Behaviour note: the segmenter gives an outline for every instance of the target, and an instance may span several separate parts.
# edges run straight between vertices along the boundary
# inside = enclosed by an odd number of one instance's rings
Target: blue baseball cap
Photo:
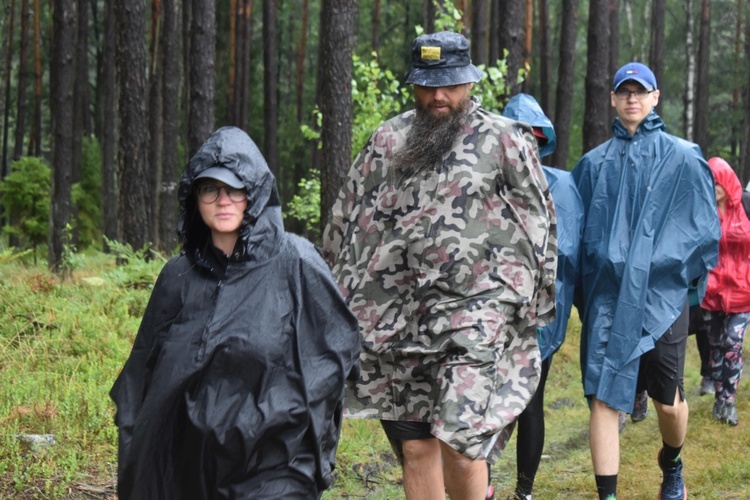
[[[630,62],[621,67],[616,73],[614,77],[612,90],[616,91],[621,84],[627,81],[631,80],[641,84],[645,88],[654,90],[658,89],[656,79],[652,71],[644,64],[637,62]]]
[[[412,68],[406,79],[406,83],[427,87],[440,87],[479,82],[482,76],[482,72],[472,64],[470,56],[470,43],[463,35],[454,32],[445,31],[419,36],[414,40],[412,48]]]

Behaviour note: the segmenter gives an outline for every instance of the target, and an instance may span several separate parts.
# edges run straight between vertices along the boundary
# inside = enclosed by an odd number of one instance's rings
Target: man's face
[[[470,91],[473,87],[473,83],[462,84],[444,87],[425,87],[414,84],[414,95],[417,108],[428,112],[434,117],[441,117],[449,115],[451,111],[459,109],[461,104],[468,100]]]
[[[659,95],[659,90],[646,89],[639,83],[635,81],[626,81],[619,86],[616,92],[611,92],[611,104],[616,110],[618,116],[625,127],[633,133],[637,127],[658,103]]]

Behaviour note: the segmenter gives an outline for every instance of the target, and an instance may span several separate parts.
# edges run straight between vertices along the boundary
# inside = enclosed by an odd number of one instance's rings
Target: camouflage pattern
[[[379,127],[356,159],[332,209],[332,217],[324,233],[324,252],[350,308],[359,320],[362,343],[359,378],[347,386],[345,417],[431,422],[431,433],[469,458],[495,460],[506,442],[499,433],[523,411],[536,389],[541,369],[535,329],[554,319],[554,292],[557,255],[554,208],[536,150],[536,142],[527,126],[485,111],[472,99],[467,123],[456,139],[452,150],[432,169],[409,174],[390,166],[390,160],[405,140],[415,111],[396,116]]]

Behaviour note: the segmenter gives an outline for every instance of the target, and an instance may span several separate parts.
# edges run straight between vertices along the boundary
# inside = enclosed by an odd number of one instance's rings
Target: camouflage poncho
[[[391,119],[378,128],[355,160],[332,211],[332,218],[324,233],[324,250],[345,298],[359,322],[362,344],[360,377],[347,385],[346,417],[430,422],[432,434],[470,458],[495,460],[504,443],[499,433],[521,413],[537,388],[540,364],[535,330],[553,319],[557,251],[554,208],[529,127],[483,110],[472,100],[468,121],[450,151],[436,167],[410,175],[389,165],[394,153],[401,147],[415,115],[413,110]]]

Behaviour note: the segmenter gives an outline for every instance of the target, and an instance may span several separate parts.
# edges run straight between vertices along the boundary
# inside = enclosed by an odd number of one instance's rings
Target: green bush
[[[50,168],[39,157],[23,157],[12,163],[11,172],[0,183],[0,201],[10,222],[2,230],[7,234],[12,234],[19,237],[22,248],[32,248],[36,257],[37,247],[46,242],[48,229],[50,206],[51,176]]]

